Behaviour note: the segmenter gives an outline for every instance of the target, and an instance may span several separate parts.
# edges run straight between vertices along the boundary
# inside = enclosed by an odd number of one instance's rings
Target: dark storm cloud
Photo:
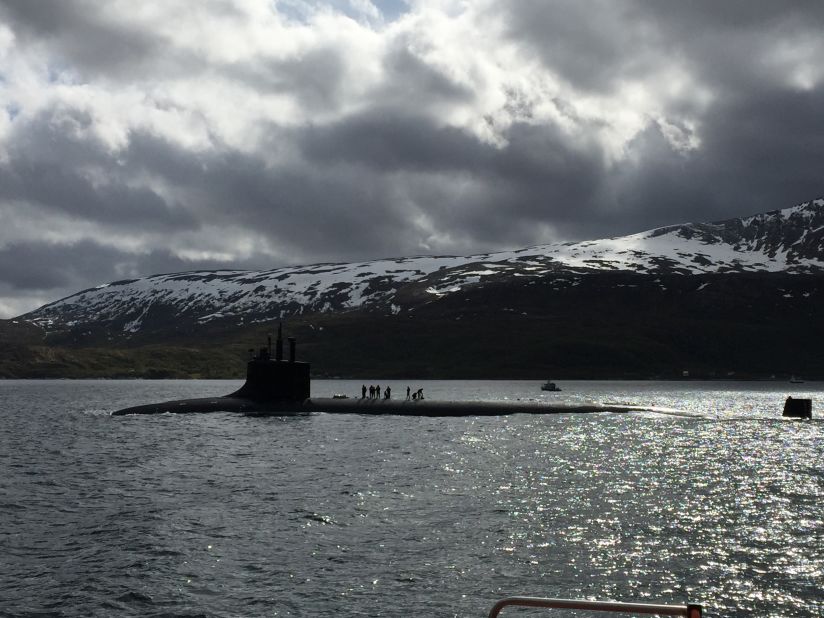
[[[512,40],[529,43],[545,62],[575,86],[583,89],[606,90],[612,88],[615,82],[635,74],[642,74],[649,69],[649,62],[636,52],[654,44],[658,38],[658,33],[641,28],[643,13],[633,3],[598,0],[591,2],[581,2],[574,0],[547,2],[543,0],[526,0],[516,3],[507,3],[504,13],[507,19],[508,34]]]
[[[703,1],[676,3],[669,7],[655,2],[644,6],[651,27],[656,29],[669,44],[673,56],[685,61],[718,96],[745,98],[759,95],[763,88],[769,88],[778,80],[784,79],[786,72],[792,68],[792,62],[782,63],[774,47],[805,46],[809,40],[820,41],[820,35],[824,27],[824,3],[799,1],[785,2],[750,2],[743,0],[728,2]]]
[[[148,134],[135,134],[124,157],[132,165],[164,177],[197,205],[200,216],[214,224],[233,225],[265,233],[285,255],[284,262],[307,261],[307,248],[318,261],[354,259],[396,254],[398,243],[396,235],[402,233],[403,223],[392,210],[393,202],[392,183],[372,172],[358,174],[351,171],[298,163],[269,167],[259,157],[227,148],[193,157],[184,149]],[[283,143],[295,138],[292,133],[273,126],[271,140]]]
[[[822,193],[820,157],[824,149],[824,119],[817,110],[824,109],[824,90],[792,94],[782,89],[761,93],[758,98],[734,100],[716,108],[705,120],[704,142],[700,151],[683,154],[674,152],[656,128],[652,127],[633,141],[631,147],[645,164],[639,168],[624,163],[617,171],[624,203],[635,205],[625,209],[633,225],[643,225],[655,216],[656,204],[666,203],[668,207],[664,215],[682,220],[710,220],[757,213],[797,204]]]
[[[675,2],[649,2],[641,0],[579,2],[575,0],[525,0],[504,5],[508,35],[512,40],[528,43],[546,64],[579,88],[605,91],[628,79],[655,78],[657,69],[672,62],[686,62],[705,80],[711,81],[715,87],[740,85],[742,81],[757,87],[760,80],[775,78],[760,60],[773,44],[782,40],[791,44],[801,36],[818,37],[824,25],[824,4],[816,0],[781,2],[751,0]]]
[[[509,38],[528,44],[547,66],[584,92],[604,95],[635,79],[654,88],[667,88],[667,70],[676,64],[689,71],[712,100],[704,109],[689,98],[667,101],[664,110],[676,122],[683,114],[697,120],[698,148],[676,149],[655,120],[624,146],[627,156],[612,167],[605,167],[597,181],[602,189],[587,196],[581,212],[593,217],[582,217],[565,230],[579,237],[604,235],[606,229],[624,233],[675,222],[729,218],[792,205],[824,194],[819,162],[824,149],[824,127],[820,112],[824,91],[820,80],[808,90],[788,84],[788,73],[799,64],[791,55],[796,47],[808,59],[816,57],[810,50],[824,29],[824,4],[817,2],[692,2],[670,3],[642,2],[610,2],[582,3],[571,1],[547,2],[530,1],[506,5]],[[558,213],[551,205],[546,208],[554,219]]]
[[[571,140],[552,125],[538,127],[516,123],[505,132],[507,145],[501,148],[485,143],[469,132],[451,127],[438,126],[432,119],[384,109],[378,110],[331,125],[300,132],[297,139],[307,160],[353,167],[353,174],[366,170],[406,175],[408,193],[416,203],[425,204],[446,230],[457,229],[478,240],[478,244],[523,240],[524,229],[544,219],[548,205],[557,205],[554,222],[572,228],[575,222],[594,214],[594,201],[601,183],[604,170],[601,152],[592,144]],[[463,193],[449,189],[470,178],[481,190]],[[385,204],[370,205],[375,217],[381,217]],[[442,182],[420,178],[424,175],[436,175]],[[576,203],[577,209],[567,208]]]
[[[118,279],[180,271],[224,269],[227,263],[217,260],[184,260],[163,248],[144,253],[133,253],[87,240],[72,244],[57,244],[45,242],[14,243],[0,249],[0,281],[10,288],[23,291],[42,290],[60,290],[68,295],[88,286],[90,282],[110,282]],[[254,268],[260,265],[241,261],[232,263],[235,268]]]
[[[824,107],[824,90],[800,94],[774,90],[761,93],[760,98],[733,100],[717,107],[705,118],[704,141],[700,150],[684,152],[675,151],[658,125],[652,124],[627,145],[628,157],[605,173],[601,179],[601,194],[590,201],[599,207],[592,214],[595,221],[589,225],[582,219],[572,221],[570,232],[579,235],[604,232],[602,226],[611,224],[620,234],[678,222],[719,220],[759,213],[800,203],[824,192],[820,170],[820,155],[824,150],[824,118],[815,111]]]
[[[186,213],[173,212],[159,195],[150,189],[141,187],[134,188],[110,178],[105,185],[96,185],[88,178],[59,164],[17,159],[8,167],[0,166],[0,199],[30,202],[78,219],[125,226],[137,224],[142,231],[159,227],[167,229],[196,224],[193,218]]]
[[[157,192],[146,186],[133,186],[131,182],[135,169],[124,170],[122,163],[108,154],[106,147],[88,133],[93,121],[87,113],[59,107],[41,113],[30,121],[18,123],[11,135],[8,160],[0,163],[0,200],[28,202],[74,218],[126,226],[138,225],[141,230],[196,227],[197,223],[190,213],[166,202]]]
[[[113,248],[106,247],[92,241],[84,241],[71,245],[60,245],[42,242],[14,243],[0,249],[0,280],[19,290],[31,290],[70,289],[74,286],[82,286],[89,281],[105,282],[120,276],[114,266],[123,260],[125,254]]]
[[[459,84],[436,68],[428,64],[411,52],[409,48],[410,42],[401,40],[388,51],[382,65],[386,75],[383,87],[376,90],[372,96],[379,106],[395,106],[420,113],[428,107],[451,103],[470,101],[475,95],[466,85]]]
[[[780,34],[775,29],[788,28],[786,32],[796,34],[799,28],[815,32],[824,22],[824,5],[817,0],[791,0],[784,2],[774,2],[770,0],[726,0],[720,3],[713,0],[697,0],[667,4],[651,2],[640,2],[636,0],[633,4],[637,14],[649,15],[670,37],[679,32],[692,36],[697,48],[700,44],[700,34],[709,32],[728,37],[737,33],[747,37],[747,33],[772,31],[773,35]],[[681,39],[685,44],[690,39],[682,35]]]
[[[477,137],[459,128],[439,126],[432,118],[396,109],[386,108],[370,110],[335,123],[302,129],[294,136],[306,160],[331,163],[356,164],[370,169],[391,172],[405,171],[416,172],[483,171],[495,155],[495,148],[479,141]]]
[[[431,118],[381,110],[328,125],[298,130],[269,126],[267,142],[302,153],[302,161],[270,168],[259,157],[227,149],[193,156],[184,149],[148,134],[133,133],[128,150],[121,155],[131,168],[144,169],[182,189],[197,204],[202,218],[264,231],[280,247],[289,247],[302,260],[309,246],[318,260],[353,260],[421,253],[421,238],[410,228],[408,206],[419,207],[435,220],[439,231],[456,233],[473,240],[469,250],[481,250],[497,243],[522,241],[527,228],[545,219],[547,204],[560,204],[556,220],[571,230],[584,215],[595,214],[591,205],[604,169],[599,149],[566,139],[556,127],[513,126],[507,131],[508,147],[496,148],[465,131],[437,125]],[[562,208],[570,203],[578,205],[578,209]]]
[[[745,198],[758,206],[757,211],[770,208],[770,204],[799,203],[822,193],[821,157],[824,150],[824,88],[803,92],[792,92],[778,88],[761,91],[757,97],[735,99],[726,104],[717,106],[705,121],[705,144],[703,162],[709,169],[706,185],[717,191],[721,199],[731,200]]]
[[[245,63],[229,64],[222,69],[221,74],[229,79],[242,81],[251,88],[262,92],[278,94],[288,94],[297,98],[305,108],[315,111],[333,108],[339,104],[344,77],[344,63],[337,50],[328,47],[313,50],[297,58],[285,60],[268,59],[254,64]]]
[[[52,80],[56,81],[68,79],[80,80],[104,78],[113,82],[128,83],[137,78],[168,77],[174,75],[184,77],[195,72],[208,70],[206,60],[191,52],[175,47],[168,38],[156,32],[136,24],[126,15],[121,19],[107,18],[107,8],[114,8],[92,0],[0,0],[0,23],[7,22],[24,44],[43,47],[51,51],[48,69]],[[229,3],[216,0],[207,2],[211,9],[224,19],[230,19],[236,15]]]
[[[78,67],[88,70],[109,70],[126,67],[134,68],[143,59],[148,58],[161,42],[159,38],[147,32],[134,29],[119,23],[108,23],[102,20],[99,3],[93,2],[75,1],[59,2],[20,0],[1,0],[0,5],[0,14],[14,26],[16,32],[26,38],[48,41],[49,45],[58,46],[63,55],[63,68]]]

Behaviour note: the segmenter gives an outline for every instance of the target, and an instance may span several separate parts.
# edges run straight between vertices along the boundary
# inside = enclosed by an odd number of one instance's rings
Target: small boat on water
[[[804,380],[795,376],[796,375],[792,375],[789,381],[791,383],[795,384],[799,384],[804,383]]]
[[[544,391],[561,391],[561,390],[554,382],[548,381],[541,385],[541,390]]]

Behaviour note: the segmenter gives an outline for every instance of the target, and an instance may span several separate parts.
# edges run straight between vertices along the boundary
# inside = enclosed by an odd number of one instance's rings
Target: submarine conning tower
[[[279,324],[275,348],[275,353],[273,358],[271,336],[268,337],[268,345],[259,349],[256,355],[252,349],[252,356],[247,365],[247,378],[242,388],[227,397],[239,397],[261,402],[272,401],[304,401],[310,397],[310,363],[296,361],[296,341],[293,337],[288,338],[289,348],[289,359],[284,361],[283,349],[282,324]]]

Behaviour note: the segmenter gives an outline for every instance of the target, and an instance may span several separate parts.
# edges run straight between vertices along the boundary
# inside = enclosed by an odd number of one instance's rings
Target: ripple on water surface
[[[628,383],[569,383],[563,393],[539,393],[535,382],[422,383],[428,396],[438,398],[563,398],[567,401],[619,401],[685,412],[692,417],[653,413],[459,418],[413,418],[325,415],[256,419],[225,414],[110,418],[108,410],[147,401],[229,393],[237,382],[0,382],[2,426],[0,512],[3,516],[0,611],[13,615],[40,612],[68,615],[255,615],[308,616],[429,614],[483,616],[498,598],[513,594],[704,604],[710,616],[821,616],[820,586],[824,578],[822,507],[822,422],[787,422],[778,417],[785,392],[768,385]],[[316,395],[360,391],[360,382],[315,382]],[[805,385],[820,411],[821,392]]]

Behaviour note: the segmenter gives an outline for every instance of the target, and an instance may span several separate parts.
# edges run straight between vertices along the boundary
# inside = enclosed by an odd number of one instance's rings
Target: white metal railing
[[[609,612],[645,614],[664,616],[677,616],[687,618],[702,618],[702,607],[696,604],[678,605],[669,605],[604,601],[594,601],[532,597],[508,597],[497,602],[490,612],[488,618],[496,618],[504,607],[513,606],[558,609],[577,609]]]

